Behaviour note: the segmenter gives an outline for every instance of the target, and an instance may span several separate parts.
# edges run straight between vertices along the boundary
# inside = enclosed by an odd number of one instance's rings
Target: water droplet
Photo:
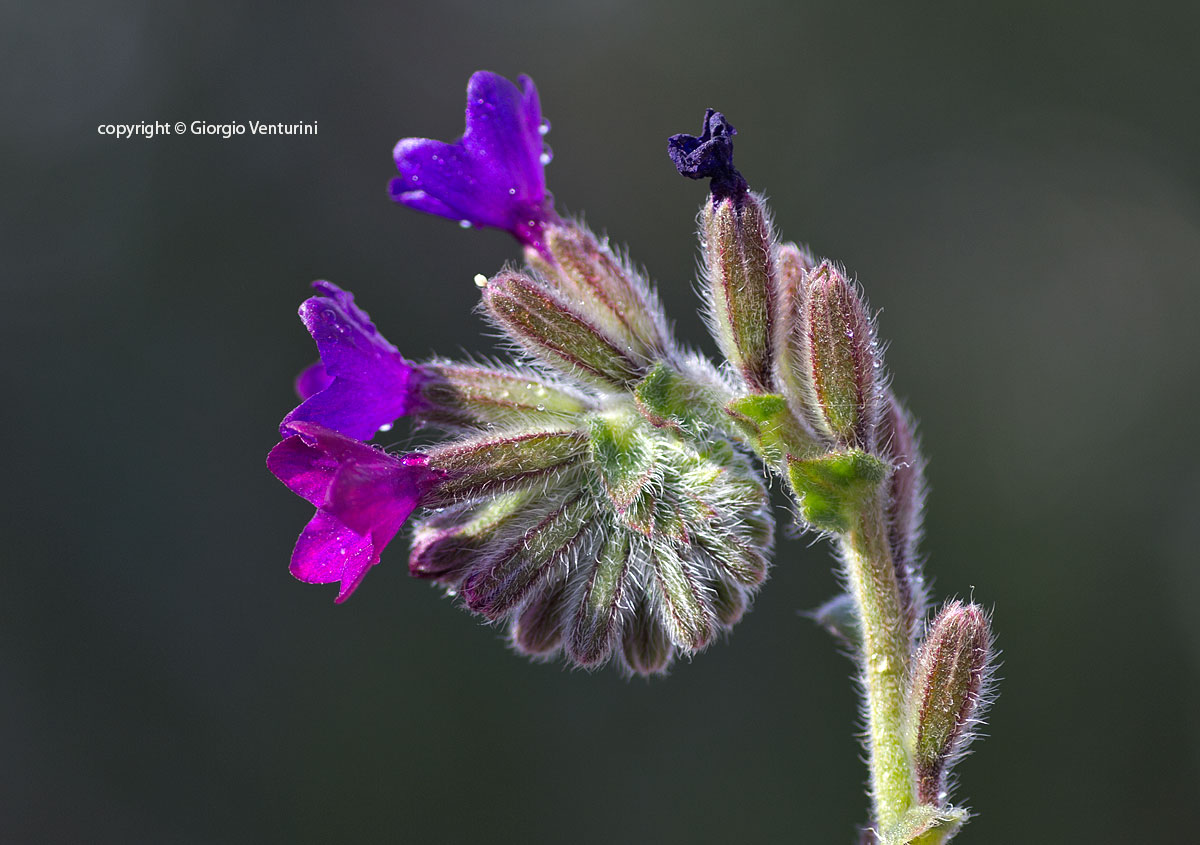
[[[466,229],[471,228],[472,224],[470,220],[464,219],[459,221],[460,228]]]
[[[388,423],[381,425],[378,429],[379,432],[384,433],[391,431],[393,427],[393,423]]]
[[[551,127],[550,121],[544,118],[538,128],[538,133],[544,136],[550,131]]]
[[[486,276],[482,274],[476,274],[474,277],[474,282],[477,287],[483,288],[487,286],[488,280]]]
[[[342,555],[346,555],[347,553],[347,548],[343,547],[339,549],[339,553]]]
[[[413,174],[415,175],[412,175],[411,179],[414,183],[419,181],[419,177],[417,174]]]
[[[539,403],[534,407],[537,411],[541,412],[546,410],[546,408],[544,404]]]
[[[508,194],[511,195],[515,195],[517,189],[513,188],[509,188],[508,190]]]
[[[544,166],[549,164],[552,160],[552,155],[544,151],[539,157],[540,164]]]

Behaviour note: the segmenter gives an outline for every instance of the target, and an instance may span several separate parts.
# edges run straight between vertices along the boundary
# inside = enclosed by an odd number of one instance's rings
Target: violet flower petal
[[[468,84],[465,130],[461,139],[451,144],[424,138],[406,138],[397,143],[393,155],[401,176],[391,181],[390,194],[395,201],[421,211],[481,226],[505,229],[527,245],[539,246],[542,223],[555,217],[545,187],[544,164],[549,161],[549,151],[542,139],[545,130],[536,89],[529,77],[519,77],[520,88],[503,77],[485,70],[473,74]]]
[[[369,440],[375,433],[411,411],[416,401],[419,380],[416,376],[417,366],[403,358],[392,344],[380,335],[367,314],[355,305],[353,295],[328,282],[320,281],[313,285],[321,294],[305,301],[299,311],[302,320],[314,338],[321,356],[320,367],[329,381],[325,387],[311,394],[282,421],[280,430],[283,435],[291,423],[301,421],[313,422],[360,440]],[[303,373],[297,383],[297,390],[319,384],[313,372],[315,365]]]
[[[364,578],[367,571],[379,561],[379,552],[372,537],[357,534],[327,512],[318,510],[301,534],[295,546],[289,570],[294,577],[306,583],[319,584],[340,582],[336,603],[344,602]]]
[[[272,450],[268,458],[268,467],[284,484],[318,508],[294,548],[290,570],[298,579],[311,583],[341,583],[337,602],[343,602],[361,581],[368,569],[378,563],[383,549],[392,540],[424,496],[445,474],[429,468],[427,456],[416,454],[397,457],[316,424],[301,421],[288,424],[289,436]]]

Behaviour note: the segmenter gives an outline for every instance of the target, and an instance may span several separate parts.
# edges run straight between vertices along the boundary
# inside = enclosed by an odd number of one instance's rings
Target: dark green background
[[[0,823],[9,842],[848,842],[866,811],[851,668],[824,632],[798,614],[834,593],[827,545],[782,537],[773,577],[732,637],[652,683],[529,663],[507,652],[501,637],[407,574],[400,540],[347,606],[286,574],[293,540],[312,511],[264,470],[278,421],[294,403],[290,379],[315,353],[294,312],[318,276],[352,289],[388,337],[410,356],[488,352],[471,279],[518,256],[509,239],[394,207],[387,199],[391,146],[403,135],[458,136],[466,79],[475,68],[534,75],[553,126],[549,181],[561,210],[582,212],[649,269],[684,339],[713,351],[695,311],[693,218],[704,188],[676,176],[664,152],[668,134],[697,131],[705,106],[721,108],[738,127],[738,166],[770,198],[781,232],[847,264],[877,307],[897,390],[920,416],[932,487],[925,549],[938,596],[970,596],[994,609],[1004,679],[985,739],[961,766],[961,800],[978,812],[962,843],[1186,841],[1200,793],[1197,392],[1200,241],[1200,15],[1195,4],[978,3],[450,2],[419,4],[56,3],[7,5],[2,13],[3,181],[4,586],[0,622]],[[193,121],[320,121],[318,137],[99,137],[98,123]]]

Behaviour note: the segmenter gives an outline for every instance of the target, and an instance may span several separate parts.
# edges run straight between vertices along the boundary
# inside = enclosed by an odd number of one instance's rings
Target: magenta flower
[[[524,244],[540,248],[542,224],[557,219],[545,188],[544,169],[552,154],[542,140],[550,125],[542,119],[538,95],[533,82],[526,76],[519,77],[521,88],[496,73],[481,71],[474,73],[468,82],[465,133],[453,144],[422,138],[404,138],[395,145],[394,158],[401,175],[390,183],[391,199],[418,210],[477,226],[490,226],[508,231]]]
[[[285,436],[291,423],[310,422],[359,440],[370,440],[380,428],[386,429],[397,419],[410,413],[415,406],[421,378],[418,366],[404,359],[393,345],[380,335],[366,313],[355,305],[353,295],[326,281],[317,281],[312,285],[322,295],[308,298],[298,312],[317,345],[321,360],[301,373],[296,382],[297,392],[304,401],[284,418],[280,431]]]
[[[273,448],[268,457],[268,468],[291,490],[318,508],[295,544],[289,571],[302,582],[319,584],[339,582],[338,604],[346,600],[373,566],[379,562],[381,552],[444,473],[430,468],[425,455],[411,454],[397,457],[313,423],[296,421],[285,426],[287,437]]]

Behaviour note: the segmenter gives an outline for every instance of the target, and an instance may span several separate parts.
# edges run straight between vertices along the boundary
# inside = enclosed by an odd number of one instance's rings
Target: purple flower
[[[397,457],[315,424],[297,421],[285,426],[287,437],[270,451],[266,465],[292,491],[310,502],[318,509],[296,542],[289,571],[299,580],[318,584],[340,582],[337,603],[345,601],[362,580],[368,570],[379,562],[381,552],[444,473],[428,467],[426,455],[412,454]]]
[[[283,419],[280,430],[286,437],[287,429],[294,422],[312,422],[359,440],[367,440],[413,409],[421,380],[419,367],[403,358],[391,344],[379,334],[367,314],[354,304],[353,295],[328,282],[318,281],[312,285],[321,295],[305,300],[298,313],[317,345],[322,360],[302,372],[296,381],[297,392],[304,401]]]
[[[479,226],[489,226],[506,230],[526,245],[540,248],[542,224],[557,219],[545,188],[544,169],[551,155],[542,138],[550,126],[542,119],[537,91],[531,79],[519,76],[520,88],[495,73],[480,71],[473,74],[468,83],[465,132],[459,140],[451,144],[424,138],[404,138],[394,148],[394,158],[401,175],[391,181],[390,193],[394,201],[425,212]]]

